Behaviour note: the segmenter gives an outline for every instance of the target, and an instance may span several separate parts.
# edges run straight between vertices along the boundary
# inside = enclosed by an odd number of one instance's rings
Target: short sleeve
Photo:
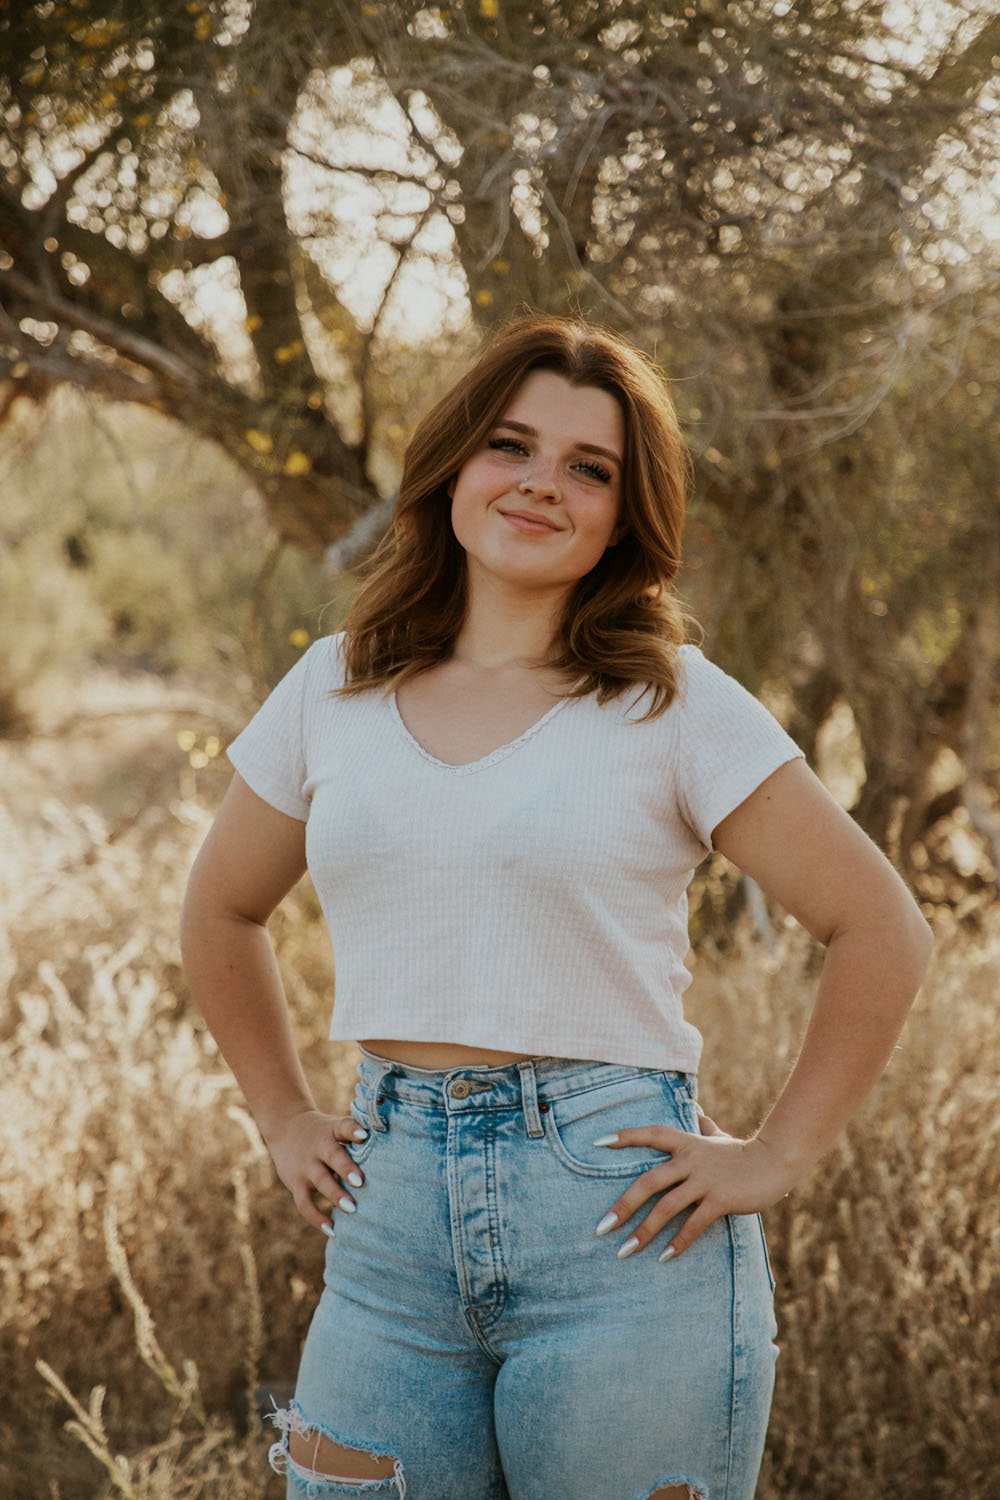
[[[277,685],[248,724],[227,749],[227,755],[234,768],[257,795],[277,810],[304,822],[309,817],[310,801],[304,790],[308,775],[307,757],[308,723],[315,699],[326,696],[337,683],[329,674],[319,670],[324,660],[328,661],[332,639],[324,638],[314,643]]]
[[[679,743],[678,794],[682,815],[707,850],[712,848],[712,830],[780,766],[804,754],[770,712],[736,680],[708,661],[695,646],[685,646],[681,652],[684,671],[680,702],[681,724]]]

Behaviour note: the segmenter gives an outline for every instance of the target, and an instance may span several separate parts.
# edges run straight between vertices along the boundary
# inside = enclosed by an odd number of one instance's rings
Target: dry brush
[[[125,1496],[140,1500],[262,1500],[279,1492],[263,1461],[267,1440],[251,1400],[259,1384],[291,1377],[320,1278],[323,1245],[275,1182],[261,1140],[186,993],[176,951],[177,912],[186,868],[207,821],[216,786],[180,784],[168,750],[166,777],[133,821],[113,828],[88,803],[50,797],[35,842],[10,810],[3,825],[9,950],[1,949],[0,1065],[0,1354],[6,1398],[0,1411],[0,1490],[12,1500]],[[799,1190],[767,1216],[781,1327],[777,1399],[759,1500],[891,1500],[914,1496],[993,1500],[1000,1492],[1000,1393],[995,1341],[1000,1319],[1000,1199],[996,1068],[990,1057],[1000,946],[998,914],[968,932],[945,919],[931,975],[890,1067],[866,1109]],[[723,955],[705,945],[697,955],[690,1011],[709,1039],[701,1093],[711,1115],[733,1131],[753,1125],[793,1055],[815,977],[816,954],[797,929],[778,927],[767,942],[743,932]],[[352,1083],[354,1052],[324,1042],[331,956],[308,885],[293,895],[272,924],[308,1069],[326,1104],[343,1105]]]

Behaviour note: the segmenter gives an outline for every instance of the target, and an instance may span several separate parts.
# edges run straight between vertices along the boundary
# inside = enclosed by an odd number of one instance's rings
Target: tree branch
[[[112,321],[80,308],[65,299],[38,286],[14,270],[0,271],[0,285],[6,285],[23,297],[71,326],[87,333],[131,360],[193,390],[198,386],[204,375],[177,356],[164,350],[143,337],[123,329]]]

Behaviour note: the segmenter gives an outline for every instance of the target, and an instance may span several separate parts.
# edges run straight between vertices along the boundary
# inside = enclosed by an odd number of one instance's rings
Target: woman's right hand
[[[280,1179],[289,1190],[299,1211],[308,1222],[332,1237],[333,1223],[331,1215],[322,1211],[315,1200],[324,1199],[345,1212],[354,1213],[356,1204],[344,1187],[360,1188],[364,1181],[363,1175],[343,1143],[367,1140],[368,1132],[350,1116],[334,1117],[309,1108],[290,1116],[266,1141]]]

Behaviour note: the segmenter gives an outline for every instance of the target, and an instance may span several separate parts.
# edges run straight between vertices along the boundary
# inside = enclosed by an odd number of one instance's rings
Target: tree
[[[928,606],[914,583],[929,560],[894,547],[886,497],[871,491],[877,473],[909,517],[928,501],[922,477],[892,465],[891,436],[902,421],[935,421],[927,374],[946,360],[961,379],[963,323],[988,343],[991,248],[968,213],[977,170],[996,153],[995,78],[1000,22],[992,5],[941,3],[917,48],[906,13],[869,0],[694,0],[655,7],[626,0],[463,0],[457,4],[171,0],[153,17],[133,0],[47,0],[0,19],[7,60],[2,151],[0,308],[8,400],[71,379],[103,395],[152,404],[222,445],[253,474],[283,535],[310,547],[331,544],[367,516],[370,537],[386,513],[377,390],[403,283],[418,256],[435,258],[439,282],[456,281],[473,327],[486,326],[522,303],[608,319],[653,351],[675,377],[696,453],[698,482],[691,532],[689,589],[724,660],[751,682],[784,682],[798,733],[811,748],[835,701],[851,703],[869,775],[858,811],[880,839],[898,830],[900,805],[917,808],[927,776],[928,725],[964,754],[969,703],[989,722],[994,680],[972,693],[938,611],[932,672],[912,673],[905,649]],[[366,311],[348,293],[354,214],[371,218],[370,256],[382,274]],[[225,327],[206,312],[198,287],[226,285],[239,316]],[[970,485],[971,533],[987,528],[993,492]],[[963,699],[951,720],[932,706],[945,691]],[[975,629],[995,662],[995,631]]]

